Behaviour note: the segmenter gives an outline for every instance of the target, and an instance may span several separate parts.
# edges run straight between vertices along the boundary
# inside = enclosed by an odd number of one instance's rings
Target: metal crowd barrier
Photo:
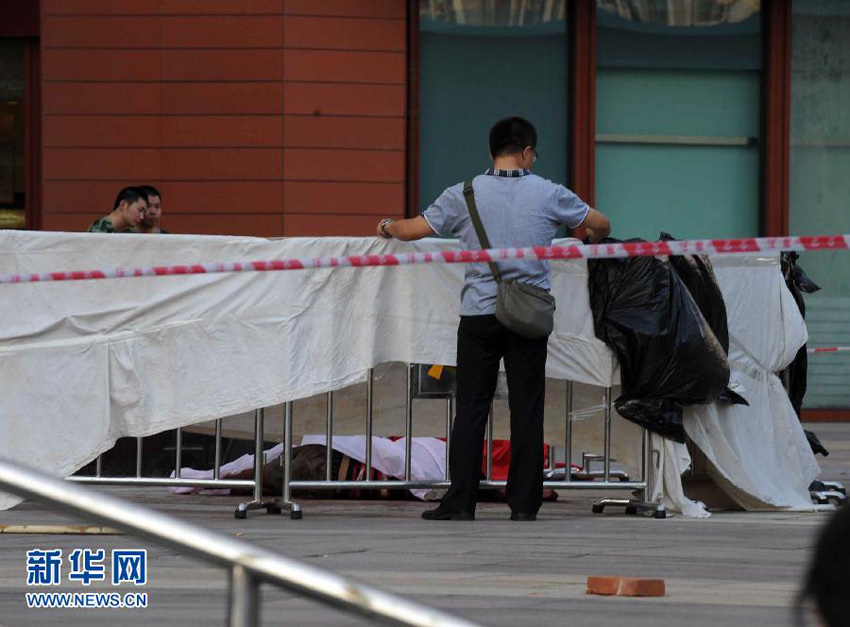
[[[260,623],[260,585],[268,583],[304,596],[347,613],[383,624],[419,627],[476,627],[473,623],[355,581],[268,551],[244,542],[87,488],[58,480],[9,462],[0,461],[0,490],[38,501],[61,512],[104,524],[229,570],[228,626],[233,627],[257,627]]]
[[[97,458],[94,476],[69,476],[70,481],[92,484],[135,486],[190,487],[206,489],[252,489],[253,499],[239,504],[234,512],[235,518],[244,519],[249,511],[263,509],[272,515],[287,510],[292,519],[301,519],[302,506],[292,500],[292,489],[326,490],[425,489],[442,489],[450,486],[449,454],[455,401],[452,385],[436,386],[425,374],[425,364],[409,364],[407,368],[405,414],[405,459],[403,479],[371,480],[373,461],[372,449],[374,406],[374,371],[369,369],[366,383],[365,480],[341,481],[332,477],[334,421],[334,392],[327,392],[326,435],[326,477],[321,482],[292,479],[291,460],[293,445],[293,402],[284,405],[283,488],[280,498],[263,498],[264,430],[264,408],[255,410],[254,449],[254,479],[222,479],[220,475],[222,447],[222,419],[215,420],[215,443],[213,479],[190,479],[181,477],[182,457],[182,429],[176,429],[174,478],[147,477],[142,474],[143,438],[137,438],[136,455],[136,472],[134,477],[103,476],[101,455]],[[564,468],[555,468],[555,456],[550,446],[550,461],[544,475],[544,488],[564,490],[609,490],[636,491],[643,495],[639,498],[601,498],[592,507],[592,513],[600,513],[607,507],[623,507],[627,515],[650,511],[655,518],[666,518],[664,504],[650,502],[648,494],[653,468],[649,434],[644,429],[641,446],[642,474],[640,480],[634,480],[623,471],[612,468],[611,443],[612,411],[611,388],[606,388],[603,406],[603,454],[595,456],[582,451],[580,469],[573,468],[573,421],[600,409],[596,407],[573,410],[573,382],[566,382]],[[415,481],[411,475],[413,420],[413,399],[443,399],[446,404],[445,438],[446,442],[446,471],[442,480]],[[480,487],[487,489],[505,488],[506,482],[492,479],[494,416],[492,407],[486,430],[486,471]],[[507,398],[506,392],[497,390],[495,400]]]
[[[424,365],[411,363],[407,368],[407,391],[405,409],[405,459],[403,479],[383,480],[371,480],[374,394],[374,375],[371,369],[367,377],[367,398],[365,466],[365,480],[343,481],[332,478],[333,406],[333,392],[327,394],[326,446],[327,450],[325,479],[321,481],[293,480],[291,471],[293,420],[293,402],[286,403],[284,415],[283,486],[281,498],[266,499],[256,496],[251,502],[239,504],[235,512],[236,518],[245,518],[249,510],[266,509],[270,514],[288,510],[292,518],[302,518],[302,507],[292,500],[292,489],[326,490],[425,489],[448,488],[450,484],[449,463],[454,394],[451,390],[429,391],[422,384]],[[600,498],[592,507],[592,513],[601,513],[607,507],[616,506],[625,508],[625,513],[631,515],[641,512],[651,512],[654,518],[666,518],[666,511],[663,504],[650,502],[648,491],[652,483],[653,462],[649,433],[644,429],[641,444],[642,475],[640,480],[633,480],[623,472],[612,468],[611,445],[612,407],[611,388],[605,390],[603,430],[603,452],[601,456],[582,454],[582,469],[572,469],[573,452],[572,421],[587,411],[573,411],[573,382],[566,382],[565,438],[565,468],[556,470],[551,459],[543,487],[563,490],[613,490],[638,491],[642,498]],[[413,402],[415,398],[445,398],[447,407],[445,432],[446,444],[446,470],[443,480],[416,481],[411,476],[413,421]],[[486,474],[480,484],[482,488],[504,488],[507,482],[492,480],[493,454],[493,412],[491,407],[486,433]],[[593,471],[590,467],[593,462],[601,462],[601,469]],[[259,450],[255,461],[263,457]]]
[[[114,476],[105,476],[102,471],[102,463],[103,455],[98,456],[95,463],[95,474],[87,476],[83,475],[76,475],[66,478],[70,481],[89,484],[135,486],[188,487],[207,489],[252,489],[254,502],[262,501],[263,484],[262,471],[264,456],[264,409],[256,409],[255,414],[254,443],[254,479],[221,479],[222,443],[222,419],[215,420],[215,437],[213,479],[191,479],[181,477],[183,453],[183,433],[181,428],[175,429],[175,455],[174,478],[143,476],[143,437],[136,438],[136,458],[135,477]]]

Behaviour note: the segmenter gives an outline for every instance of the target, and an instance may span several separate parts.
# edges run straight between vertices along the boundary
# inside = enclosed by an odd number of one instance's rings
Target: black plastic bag
[[[693,255],[670,255],[669,261],[690,293],[715,336],[722,346],[724,354],[728,356],[729,340],[727,313],[721,290],[716,280],[710,260],[707,256]],[[724,402],[748,405],[747,401],[737,393],[727,388],[717,399]],[[676,238],[665,232],[661,232],[659,241],[676,241]]]
[[[825,457],[829,455],[829,452],[823,445],[816,434],[813,432],[808,430],[804,430],[804,433],[811,448],[814,454],[820,454]]]
[[[706,321],[723,348],[724,354],[728,355],[729,341],[727,313],[721,290],[718,285],[709,259],[705,256],[691,255],[676,255],[669,257],[669,262],[676,271],[696,303]],[[675,241],[675,237],[663,231],[660,235],[660,241]]]
[[[813,293],[821,289],[815,282],[811,280],[797,263],[799,256],[795,251],[781,254],[781,267],[786,284],[794,299],[804,320],[806,311],[803,293]],[[799,350],[794,360],[780,375],[785,384],[788,395],[797,416],[801,421],[801,412],[804,399],[807,389],[807,364],[808,360],[807,345],[803,345]],[[813,453],[825,456],[829,455],[829,451],[825,448],[814,433],[810,431],[804,431]]]
[[[588,260],[590,301],[594,319],[595,334],[616,353],[621,367],[623,393],[615,402],[615,407],[622,416],[663,436],[684,443],[685,434],[682,422],[682,405],[712,403],[726,393],[730,375],[724,347],[715,335],[673,264],[654,257],[638,257],[632,259]],[[700,293],[708,301],[713,290],[700,288]],[[716,286],[712,273],[704,275]],[[723,299],[717,287],[715,298]],[[698,274],[704,272],[698,266],[694,271]],[[712,311],[720,311],[713,302]],[[719,326],[726,330],[725,320]]]
[[[814,282],[797,263],[800,255],[796,252],[792,251],[781,254],[781,263],[783,274],[790,289],[794,292],[798,292],[810,294],[821,290],[821,287]]]
[[[811,280],[797,263],[799,255],[795,252],[781,254],[781,268],[786,284],[794,299],[803,318],[807,317],[803,293],[813,293],[822,289]],[[807,389],[807,346],[803,345],[799,350],[794,360],[780,375],[786,385],[788,394],[797,416],[801,419],[801,411],[803,402]]]

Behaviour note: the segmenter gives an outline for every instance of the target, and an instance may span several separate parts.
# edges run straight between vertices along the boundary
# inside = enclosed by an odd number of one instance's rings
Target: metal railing
[[[289,511],[292,518],[302,518],[302,507],[291,499],[292,489],[328,490],[442,489],[450,487],[449,461],[453,391],[422,393],[413,370],[422,364],[409,364],[407,368],[407,394],[405,406],[405,459],[402,479],[372,480],[373,384],[373,371],[369,371],[367,378],[367,398],[365,471],[363,480],[337,480],[331,477],[331,463],[333,432],[333,395],[328,393],[326,429],[327,465],[325,480],[295,480],[291,472],[293,417],[293,402],[286,403],[284,415],[283,486],[281,498],[261,500],[256,498],[252,502],[240,504],[235,513],[236,518],[245,518],[248,510],[265,508],[269,513],[279,513],[284,509]],[[572,423],[576,417],[585,414],[587,410],[573,411],[573,382],[566,382],[565,466],[562,474],[551,468],[546,474],[544,488],[579,490],[613,490],[638,491],[642,498],[600,498],[592,507],[593,513],[600,513],[608,506],[625,507],[625,513],[651,512],[655,518],[666,518],[665,505],[651,501],[648,494],[652,484],[653,457],[649,432],[643,429],[640,453],[642,472],[641,480],[631,480],[624,472],[612,469],[612,396],[610,387],[605,389],[603,405],[603,456],[582,455],[583,465],[590,460],[601,461],[602,471],[592,471],[589,467],[578,470],[571,468],[573,446]],[[412,480],[413,398],[445,398],[447,403],[446,438],[446,472],[443,480]],[[492,480],[493,426],[493,411],[491,410],[486,431],[486,473],[479,485],[483,488],[505,488],[507,482]]]
[[[303,563],[261,549],[252,545],[94,490],[60,480],[0,459],[0,490],[37,501],[61,512],[110,526],[227,569],[230,574],[228,621],[229,627],[254,627],[259,624],[260,608],[259,592],[261,583],[268,583],[294,592],[349,613],[383,624],[424,627],[474,627],[474,623]]]
[[[428,388],[423,383],[424,364],[408,364],[406,368],[405,428],[405,456],[402,476],[396,479],[372,480],[373,461],[374,373],[370,368],[366,378],[365,479],[341,481],[332,476],[332,464],[334,429],[334,391],[326,394],[326,469],[324,480],[302,480],[291,477],[294,402],[284,403],[283,490],[280,498],[263,498],[264,430],[264,409],[256,409],[254,435],[254,479],[221,479],[221,461],[222,419],[216,420],[213,479],[190,479],[181,477],[182,455],[182,429],[176,429],[175,464],[174,478],[142,477],[142,438],[137,438],[136,477],[108,477],[101,473],[101,457],[97,458],[95,476],[69,476],[73,482],[129,486],[175,486],[214,489],[234,488],[253,489],[252,500],[239,504],[234,513],[236,518],[244,519],[249,511],[263,509],[274,515],[286,509],[294,520],[302,517],[302,507],[291,499],[292,489],[334,490],[443,489],[450,486],[449,458],[455,390],[447,388]],[[644,431],[640,453],[642,473],[640,480],[633,480],[623,471],[612,468],[612,397],[610,388],[605,388],[603,404],[590,408],[574,409],[573,382],[566,382],[564,469],[558,469],[551,464],[545,475],[544,487],[563,490],[621,490],[642,492],[640,499],[599,498],[591,510],[598,514],[610,505],[624,507],[627,515],[649,510],[658,519],[667,515],[663,504],[651,502],[647,494],[652,481],[653,463],[648,432]],[[413,399],[443,399],[446,404],[446,467],[443,479],[412,480],[412,451],[414,420]],[[582,468],[573,469],[573,421],[599,411],[603,412],[602,455],[581,454]],[[480,485],[484,488],[504,488],[507,482],[493,480],[494,413],[491,409],[486,430],[486,471]],[[506,399],[508,394],[497,392],[496,399]],[[591,462],[598,463],[602,468],[590,469]]]
[[[143,437],[136,438],[136,455],[135,476],[105,476],[102,471],[103,454],[96,458],[94,475],[76,475],[66,478],[70,481],[81,483],[102,485],[181,487],[208,489],[251,489],[253,493],[253,503],[261,501],[263,488],[262,477],[264,430],[264,408],[255,410],[254,443],[254,475],[252,479],[221,479],[222,451],[222,419],[215,420],[214,450],[213,479],[189,479],[181,476],[183,457],[183,432],[181,428],[175,429],[174,477],[151,477],[143,476]]]

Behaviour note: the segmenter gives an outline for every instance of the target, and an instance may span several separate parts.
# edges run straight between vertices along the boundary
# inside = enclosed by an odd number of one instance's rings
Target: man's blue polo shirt
[[[589,206],[570,190],[525,170],[489,170],[473,179],[473,188],[481,220],[492,248],[543,246],[550,245],[560,225],[575,228],[583,222],[589,211]],[[422,214],[436,234],[446,237],[454,237],[460,240],[464,249],[482,249],[471,221],[463,194],[463,182],[448,188]],[[488,265],[484,263],[466,264],[465,283],[462,293],[460,315],[469,316],[495,314],[497,286]],[[498,265],[504,281],[520,281],[550,290],[549,264],[545,260],[501,261]]]

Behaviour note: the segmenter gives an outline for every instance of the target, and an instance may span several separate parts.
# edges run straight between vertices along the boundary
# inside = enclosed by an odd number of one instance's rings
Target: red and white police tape
[[[379,254],[263,261],[227,262],[130,268],[111,268],[94,270],[12,274],[0,274],[0,284],[58,281],[69,281],[180,275],[278,271],[346,267],[390,266],[436,263],[468,263],[523,259],[560,260],[581,259],[605,259],[665,255],[707,254],[711,255],[746,254],[786,251],[817,251],[850,249],[850,235],[831,235],[827,236],[804,236],[647,242],[628,242],[599,244],[456,251],[427,252],[395,254]]]
[[[850,352],[850,347],[820,347],[818,348],[808,348],[806,352],[810,354],[821,353]]]

